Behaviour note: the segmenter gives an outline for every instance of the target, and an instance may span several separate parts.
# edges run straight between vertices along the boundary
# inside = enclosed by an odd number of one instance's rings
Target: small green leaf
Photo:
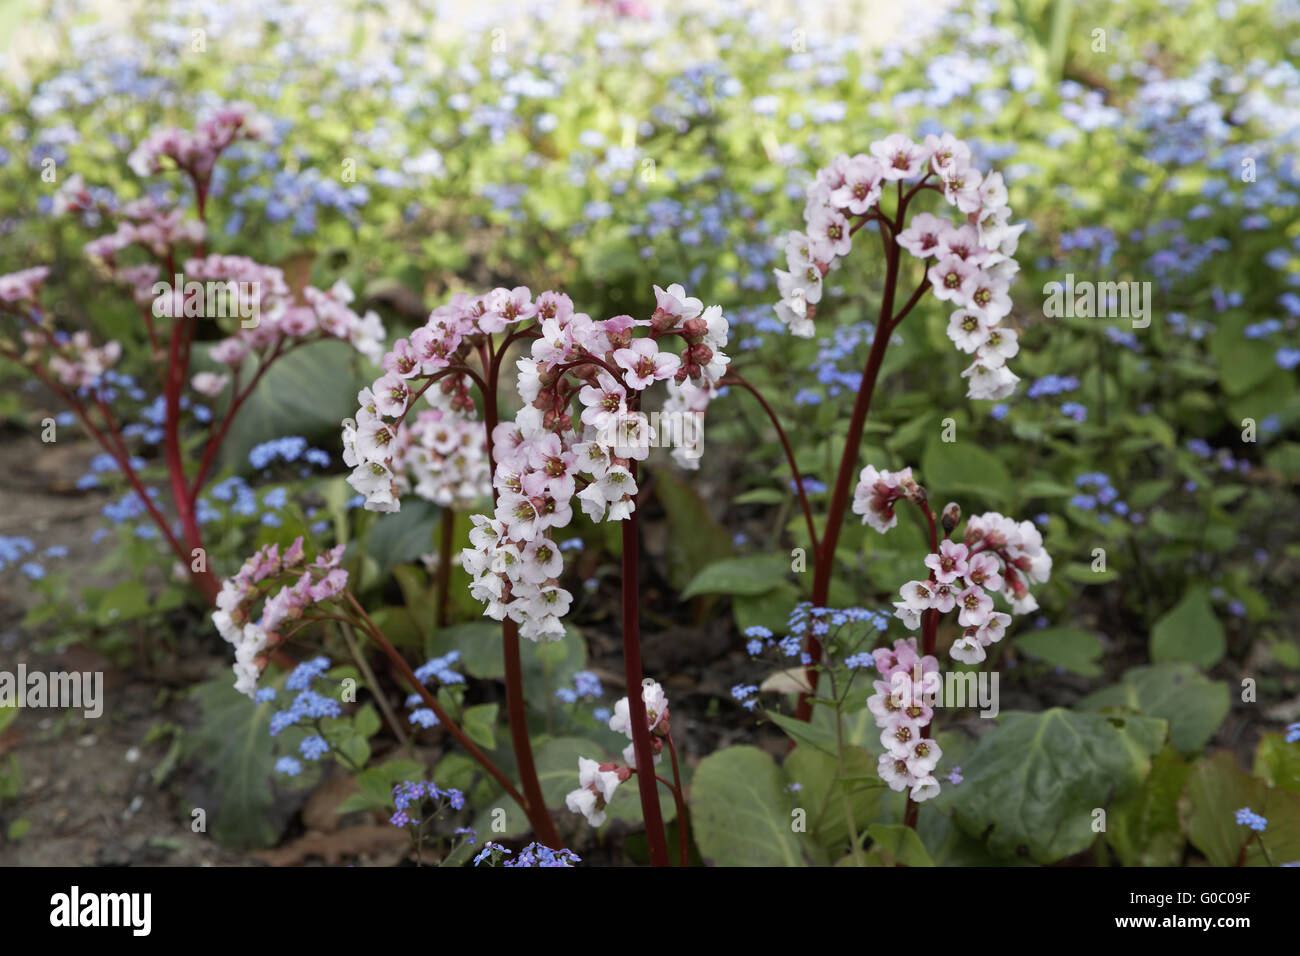
[[[1102,673],[1098,662],[1103,654],[1103,648],[1096,635],[1083,631],[1067,628],[1051,628],[1042,630],[1029,631],[1016,636],[1015,645],[1030,656],[1082,676],[1093,677]]]
[[[763,594],[787,582],[792,560],[786,555],[760,555],[725,559],[708,565],[693,577],[679,597],[683,600],[702,594],[716,594],[752,596]]]
[[[467,736],[477,744],[488,750],[495,749],[495,725],[499,707],[497,703],[475,705],[465,711],[462,723],[462,728]]]
[[[899,824],[884,824],[876,823],[868,827],[867,834],[873,842],[868,858],[873,865],[888,866],[931,867],[935,865],[917,833],[909,827]]]
[[[1216,617],[1206,591],[1199,588],[1190,589],[1178,604],[1155,622],[1150,638],[1150,653],[1153,661],[1186,661],[1205,669],[1212,667],[1226,654],[1226,641],[1223,627]]]
[[[1231,703],[1228,684],[1209,680],[1190,664],[1174,663],[1134,668],[1125,673],[1119,683],[1089,695],[1077,704],[1079,710],[1098,711],[1120,708],[1169,722],[1171,742],[1179,752],[1189,754],[1201,750],[1226,718]]]

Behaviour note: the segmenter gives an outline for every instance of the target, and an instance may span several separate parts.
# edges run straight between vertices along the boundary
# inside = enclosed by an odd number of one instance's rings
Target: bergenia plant
[[[853,409],[823,532],[818,536],[790,443],[767,402],[759,398],[777,428],[791,466],[814,550],[813,606],[827,606],[837,541],[849,502],[864,426],[885,354],[895,330],[928,292],[953,306],[947,334],[959,350],[974,357],[964,373],[970,399],[999,400],[1013,392],[1018,379],[1005,362],[1018,351],[1017,332],[1001,324],[1012,308],[1009,290],[1018,269],[1014,254],[1025,224],[1012,224],[1005,186],[999,172],[981,173],[972,163],[971,147],[947,133],[927,136],[923,144],[897,133],[870,144],[868,153],[838,156],[808,185],[804,232],[790,232],[786,244],[787,270],[775,270],[782,297],[775,310],[794,336],[813,337],[826,276],[850,255],[855,235],[865,227],[879,235],[885,268],[879,316]],[[808,720],[818,679],[819,641],[811,632],[806,637],[808,691],[801,698],[796,716]],[[927,194],[937,195],[958,214],[950,218],[912,210]],[[897,304],[906,262],[920,260],[919,276],[907,299]],[[735,382],[758,395],[750,384],[734,374]]]
[[[129,166],[142,178],[178,170],[194,196],[193,210],[167,202],[160,182],[149,183],[146,197],[126,201],[73,175],[55,196],[54,211],[114,225],[113,230],[87,243],[84,252],[95,270],[129,291],[140,314],[158,376],[156,401],[130,378],[112,371],[123,350],[117,340],[95,345],[85,330],[70,335],[56,327],[52,311],[42,305],[42,291],[50,269],[39,267],[0,277],[0,314],[12,320],[14,333],[0,335],[0,353],[25,368],[64,402],[125,477],[136,505],[151,517],[175,558],[207,600],[214,601],[221,585],[208,564],[199,515],[199,500],[236,416],[275,361],[304,344],[327,338],[345,340],[374,361],[380,357],[385,331],[375,312],[360,316],[350,308],[353,293],[342,281],[327,291],[308,286],[294,292],[281,269],[243,257],[208,253],[208,207],[214,167],[224,151],[238,141],[267,139],[271,124],[242,103],[219,107],[190,131],[170,127],[152,133],[130,154]],[[140,473],[146,457],[156,453],[165,461],[173,515],[166,515]],[[209,357],[225,371],[191,371],[201,321],[215,321],[226,335],[212,347]],[[127,422],[128,401],[143,407],[156,429]]]
[[[969,517],[961,541],[951,537],[962,517],[959,505],[948,503],[937,522],[924,487],[917,483],[910,467],[894,473],[868,465],[861,471],[852,510],[879,533],[886,533],[897,524],[896,503],[909,501],[923,512],[931,534],[930,552],[924,560],[927,576],[902,585],[894,614],[909,630],[921,630],[920,648],[914,638],[896,641],[892,650],[876,650],[872,657],[882,679],[868,705],[881,731],[880,776],[895,790],[909,790],[905,824],[916,827],[916,804],[938,794],[941,786],[933,773],[943,752],[931,739],[932,704],[937,694],[939,665],[935,655],[938,626],[943,615],[955,612],[961,633],[948,651],[953,659],[974,666],[986,660],[986,648],[1002,640],[1014,614],[1025,614],[1039,607],[1028,586],[1049,580],[1053,560],[1044,548],[1041,533],[1031,520],[1018,522],[994,512]],[[995,609],[995,596],[1001,596],[1010,612]]]
[[[527,288],[499,289],[480,297],[460,295],[433,311],[426,325],[399,341],[380,363],[388,371],[360,394],[357,416],[343,424],[344,461],[354,469],[348,480],[372,511],[397,512],[402,494],[411,491],[447,506],[471,500],[480,486],[480,450],[489,442],[493,514],[476,514],[462,563],[471,576],[471,594],[485,605],[485,615],[502,622],[509,721],[528,817],[543,840],[558,846],[537,779],[525,719],[518,639],[545,641],[561,639],[572,595],[560,585],[563,552],[551,533],[570,524],[577,507],[593,521],[623,521],[623,642],[628,687],[642,686],[637,583],[637,469],[659,437],[642,407],[645,392],[658,382],[665,382],[664,421],[690,420],[690,434],[675,450],[687,465],[699,456],[698,422],[727,369],[728,323],[718,305],[707,309],[678,285],[655,289],[656,307],[647,319],[623,315],[599,321],[577,311],[567,295],[549,291],[534,298]],[[627,763],[650,768],[660,748],[651,739],[656,728],[667,731],[664,711],[648,723],[645,699],[632,694],[625,728],[633,742]],[[653,776],[639,777],[652,860],[667,863],[666,841]],[[527,342],[530,354],[516,360],[516,386],[521,406],[513,421],[500,422],[497,393],[501,374],[516,344]],[[431,406],[408,425],[410,411],[421,397]],[[470,386],[476,386],[483,404],[481,420]],[[440,568],[450,567],[450,555],[443,553]],[[477,422],[483,443],[471,437]],[[660,347],[675,337],[680,347]],[[680,780],[673,793],[681,801]]]

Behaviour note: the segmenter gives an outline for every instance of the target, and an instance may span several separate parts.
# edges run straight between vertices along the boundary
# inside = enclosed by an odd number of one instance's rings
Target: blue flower
[[[432,709],[425,707],[413,711],[409,716],[410,723],[427,728],[432,728],[440,723],[435,713]]]
[[[1267,827],[1268,823],[1266,819],[1260,815],[1255,813],[1249,808],[1242,808],[1235,812],[1236,822],[1240,825],[1246,826],[1257,832],[1263,832]]]
[[[286,681],[285,687],[292,690],[306,690],[312,682],[330,668],[330,660],[323,656],[319,656],[309,661],[301,663],[295,667]]]
[[[305,758],[311,760],[318,760],[329,752],[331,748],[324,738],[319,735],[313,735],[303,739],[299,748],[301,755]]]
[[[302,770],[301,763],[296,759],[290,756],[283,756],[277,760],[274,768],[276,772],[290,776],[296,776],[300,774]]]

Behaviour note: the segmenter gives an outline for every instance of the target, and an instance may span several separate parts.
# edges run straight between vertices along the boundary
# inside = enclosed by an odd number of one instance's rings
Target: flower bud
[[[689,339],[697,339],[707,333],[708,328],[707,323],[701,318],[697,317],[688,320],[684,323],[682,331],[685,336]]]
[[[944,508],[942,513],[941,520],[944,531],[946,535],[950,535],[961,519],[961,510],[959,505],[954,502],[949,502]]]

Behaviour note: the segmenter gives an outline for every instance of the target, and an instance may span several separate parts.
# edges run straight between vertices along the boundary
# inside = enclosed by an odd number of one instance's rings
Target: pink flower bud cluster
[[[590,520],[625,520],[634,511],[637,486],[631,463],[646,459],[655,436],[647,416],[640,411],[641,393],[659,380],[695,387],[692,400],[699,402],[713,391],[730,361],[721,350],[727,339],[727,323],[719,308],[706,309],[676,284],[666,290],[656,287],[657,308],[647,321],[624,316],[598,321],[575,311],[567,296],[546,292],[530,307],[514,292],[516,311],[536,316],[540,335],[533,339],[531,357],[519,360],[518,391],[525,404],[512,423],[501,423],[492,436],[496,470],[493,481],[498,495],[493,517],[478,516],[462,562],[472,576],[471,593],[486,605],[485,614],[498,620],[508,617],[520,625],[520,635],[536,640],[557,639],[563,635],[562,619],[573,598],[557,583],[564,564],[551,532],[570,523],[574,496]],[[672,335],[683,338],[687,347],[680,353],[660,349],[660,340]],[[649,328],[648,336],[634,337],[637,327]]]
[[[276,632],[284,624],[300,619],[309,606],[331,599],[345,590],[349,573],[338,566],[344,550],[342,545],[323,553],[312,563],[304,564],[303,538],[299,537],[281,554],[277,544],[266,545],[248,558],[235,576],[224,581],[216,600],[217,611],[211,617],[220,635],[235,648],[235,690],[252,697],[265,664],[267,650],[280,639]],[[261,614],[255,617],[254,608],[263,597]],[[269,593],[276,584],[284,584],[273,596]]]
[[[193,132],[170,126],[150,134],[128,157],[128,164],[135,173],[142,177],[159,172],[163,167],[161,160],[165,157],[172,159],[179,168],[189,173],[200,182],[207,182],[220,153],[237,139],[257,140],[267,138],[271,131],[270,121],[256,113],[251,105],[244,103],[231,103],[219,108],[199,123]]]
[[[943,539],[937,552],[926,556],[925,563],[930,572],[929,579],[910,581],[901,588],[901,601],[895,603],[896,615],[910,630],[920,628],[923,612],[932,609],[944,615],[956,609],[963,632],[950,648],[952,658],[973,665],[985,660],[987,647],[1002,640],[1014,614],[1025,614],[1039,607],[1027,586],[1048,581],[1053,560],[1043,547],[1041,534],[1031,521],[1018,522],[993,512],[971,517],[967,523],[964,542]],[[994,596],[1000,594],[1010,604],[1011,614],[994,610]]]
[[[27,301],[35,302],[40,290],[51,270],[47,267],[35,267],[0,276],[0,303],[15,303]]]
[[[207,227],[199,219],[186,219],[183,209],[167,209],[148,197],[125,204],[118,214],[119,220],[114,232],[98,237],[85,245],[84,254],[94,262],[101,262],[110,269],[117,267],[116,257],[124,250],[134,245],[140,246],[159,259],[171,256],[178,258],[177,251],[181,245],[196,246],[204,241]]]
[[[629,779],[636,767],[634,745],[630,743],[623,751],[624,766],[611,762],[603,763],[579,757],[579,787],[566,795],[566,806],[572,812],[581,813],[592,826],[599,826],[605,821],[605,810],[619,784]],[[670,732],[668,701],[661,685],[648,678],[643,684],[642,694],[655,764],[659,763],[665,740]],[[609,722],[609,729],[632,738],[632,729],[629,699],[625,696],[617,702]]]
[[[373,362],[378,362],[382,354],[385,329],[378,315],[371,310],[361,317],[348,306],[355,296],[347,283],[340,279],[328,292],[309,286],[303,288],[300,300],[293,297],[279,268],[262,265],[246,257],[210,255],[204,259],[191,259],[185,265],[187,281],[234,282],[239,294],[251,289],[255,297],[252,324],[247,328],[242,320],[235,332],[212,347],[211,358],[222,364],[237,368],[250,353],[260,358],[312,340],[335,338],[346,342]]]
[[[924,732],[933,719],[933,701],[939,676],[939,664],[933,656],[920,657],[914,638],[895,641],[893,649],[881,648],[871,653],[882,679],[872,683],[876,693],[868,699],[867,706],[881,731],[880,740],[884,749],[878,760],[878,774],[895,792],[910,788],[910,798],[917,803],[938,795],[941,787],[933,774],[942,756],[941,747]]]
[[[16,356],[21,363],[33,367],[46,366],[62,385],[72,388],[80,388],[94,385],[105,372],[116,364],[121,355],[121,344],[113,340],[99,347],[93,347],[89,333],[83,330],[61,340],[50,333],[47,328],[24,328],[20,334],[25,348]]]
[[[358,394],[359,408],[354,419],[345,420],[342,436],[344,462],[353,469],[347,480],[365,499],[366,510],[398,512],[402,490],[414,486],[422,497],[460,499],[469,493],[460,486],[475,475],[475,459],[487,459],[482,436],[475,436],[476,452],[467,452],[463,470],[446,473],[447,486],[434,481],[437,466],[451,453],[434,450],[439,447],[461,447],[466,430],[482,427],[473,419],[474,404],[469,392],[470,381],[464,372],[448,372],[436,382],[419,383],[464,362],[472,348],[486,340],[485,326],[499,331],[520,318],[518,303],[510,290],[499,289],[481,298],[457,293],[448,304],[434,309],[426,325],[398,341],[378,362],[386,372]],[[416,434],[405,434],[403,421],[416,397],[421,394],[440,416],[416,421]],[[476,500],[488,492],[486,479],[472,494]],[[410,452],[413,447],[427,448],[431,455]],[[405,465],[416,469],[410,476],[402,473]]]
[[[1025,224],[1011,225],[1006,189],[1000,173],[981,174],[972,164],[970,147],[948,133],[927,136],[923,146],[898,133],[870,145],[868,154],[840,155],[817,173],[807,192],[804,232],[790,232],[786,245],[787,270],[774,270],[782,300],[776,305],[777,316],[798,337],[812,338],[817,307],[823,295],[823,279],[851,251],[854,231],[877,213],[884,189],[895,181],[939,192],[965,219],[958,224],[921,212],[892,238],[898,245],[928,265],[927,278],[936,297],[955,306],[947,333],[961,351],[974,356],[972,365],[961,374],[968,379],[968,398],[994,400],[1007,397],[1019,379],[1005,365],[1018,350],[1017,333],[999,323],[1011,312],[1010,286],[1019,268],[1013,256]]]

